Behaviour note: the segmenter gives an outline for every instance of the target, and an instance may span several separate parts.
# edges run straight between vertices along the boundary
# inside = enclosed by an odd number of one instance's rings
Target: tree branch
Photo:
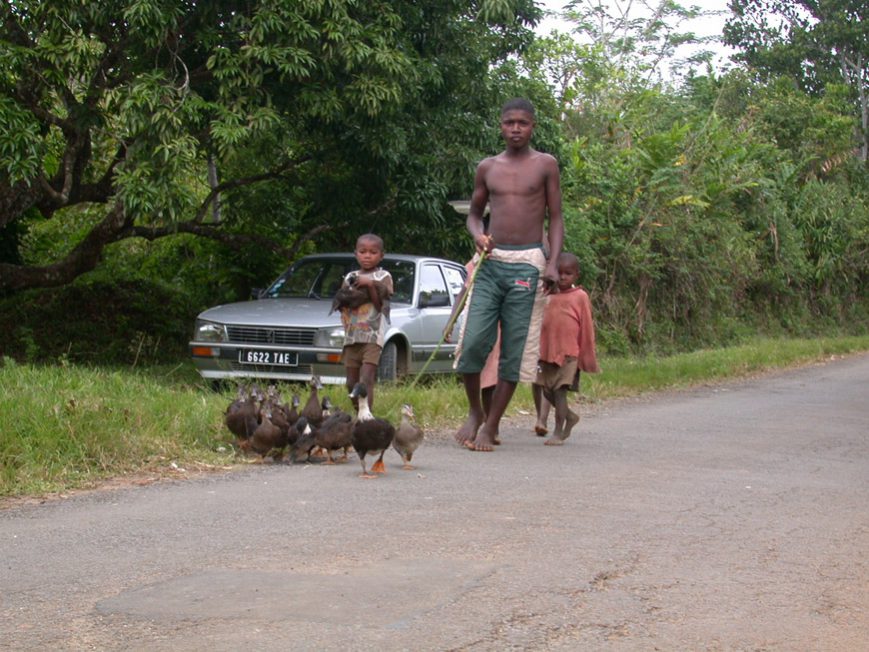
[[[23,289],[35,287],[55,287],[69,283],[78,276],[95,268],[100,259],[105,246],[118,239],[118,234],[123,232],[127,225],[127,220],[121,203],[116,203],[101,222],[95,226],[79,244],[62,260],[47,266],[31,266],[7,264],[0,263],[0,291],[12,292]]]
[[[209,193],[200,205],[192,222],[195,223],[202,223],[203,219],[207,215],[212,204],[222,192],[254,184],[261,181],[275,179],[279,178],[289,170],[311,160],[312,156],[304,156],[299,158],[288,160],[277,168],[271,171],[247,177],[238,178],[216,184],[211,189]]]
[[[124,237],[141,237],[150,241],[169,236],[186,233],[215,240],[232,248],[236,249],[246,246],[255,246],[266,249],[280,256],[288,261],[292,261],[297,255],[302,245],[322,233],[347,226],[346,222],[335,224],[323,224],[312,228],[302,235],[289,247],[284,246],[269,238],[255,234],[233,233],[224,231],[215,225],[197,223],[196,219],[186,222],[160,227],[150,227],[134,226],[126,229]]]

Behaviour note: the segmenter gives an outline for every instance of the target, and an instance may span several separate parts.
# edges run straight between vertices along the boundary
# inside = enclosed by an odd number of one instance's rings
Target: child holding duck
[[[360,269],[346,274],[341,288],[353,287],[367,291],[370,301],[356,307],[341,307],[341,318],[345,333],[342,360],[345,367],[347,388],[350,392],[359,381],[367,387],[369,407],[373,405],[376,376],[384,341],[386,322],[384,315],[385,304],[393,293],[393,281],[390,273],[379,266],[385,254],[383,239],[371,232],[358,237],[354,253]]]

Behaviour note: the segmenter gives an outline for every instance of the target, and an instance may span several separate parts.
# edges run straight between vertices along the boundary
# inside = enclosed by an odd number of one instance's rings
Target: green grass
[[[175,474],[179,468],[194,470],[238,463],[222,418],[233,391],[218,393],[211,391],[188,364],[142,369],[108,369],[59,364],[55,366],[18,365],[7,358],[0,367],[0,496],[36,495],[95,485],[104,479],[141,473]],[[738,346],[662,357],[632,358],[601,357],[602,373],[582,376],[583,399],[597,401],[733,378],[869,350],[869,336],[820,339],[760,339]],[[375,413],[397,421],[402,403],[412,403],[419,422],[428,429],[451,429],[461,422],[466,410],[463,388],[455,377],[427,380],[412,387],[407,384],[377,386]],[[533,412],[530,388],[525,384],[518,389],[508,413]],[[323,391],[341,408],[351,407],[343,387],[328,386]],[[299,386],[282,387],[285,398],[294,390],[305,400],[308,390]]]
[[[168,471],[176,467],[223,464],[233,461],[233,456],[223,432],[221,400],[194,386],[161,382],[155,377],[134,372],[70,366],[41,366],[17,365],[5,359],[0,371],[0,496],[35,494],[91,485],[101,479],[143,471]]]

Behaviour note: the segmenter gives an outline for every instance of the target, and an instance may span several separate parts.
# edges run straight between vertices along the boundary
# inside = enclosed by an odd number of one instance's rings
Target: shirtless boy
[[[544,294],[557,291],[558,274],[556,261],[562,249],[564,231],[559,171],[555,157],[536,151],[530,146],[535,120],[534,107],[525,99],[514,99],[505,104],[501,112],[500,129],[507,148],[498,155],[486,158],[477,166],[467,225],[478,252],[486,252],[486,256],[475,278],[462,335],[461,354],[455,368],[462,375],[469,406],[468,418],[455,435],[457,441],[473,451],[492,451],[499,432],[500,421],[519,381],[531,382],[535,379]],[[480,373],[496,339],[500,324],[501,344],[497,383],[488,412],[484,412],[481,400]],[[545,258],[542,239],[548,215],[549,260]],[[490,213],[488,234],[484,229],[483,215],[488,202]]]

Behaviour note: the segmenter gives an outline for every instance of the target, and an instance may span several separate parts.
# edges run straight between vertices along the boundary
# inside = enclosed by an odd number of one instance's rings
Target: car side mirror
[[[446,292],[438,292],[434,293],[426,292],[421,292],[419,299],[419,308],[449,307],[450,303],[449,296]]]

